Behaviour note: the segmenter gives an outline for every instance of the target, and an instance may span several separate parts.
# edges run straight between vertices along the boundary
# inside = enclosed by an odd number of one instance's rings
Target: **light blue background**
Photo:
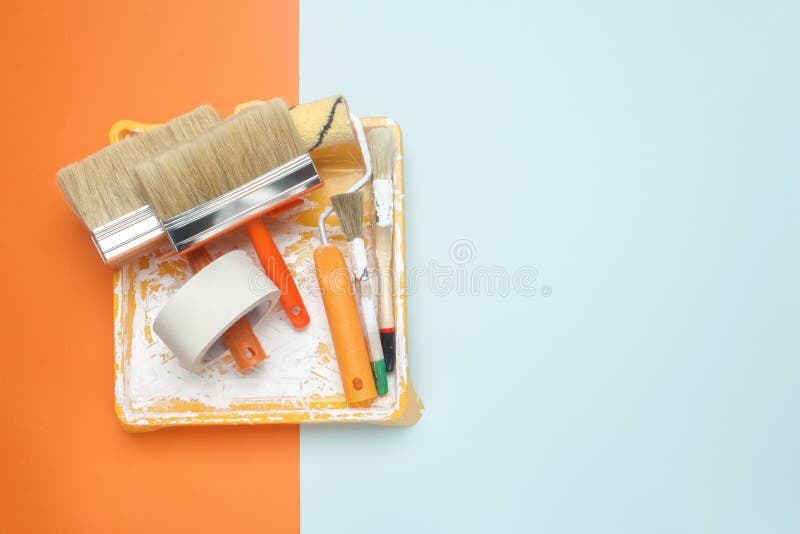
[[[301,0],[301,96],[304,101],[341,91],[360,115],[392,115],[405,131],[407,265],[446,264],[452,242],[469,238],[476,250],[475,265],[537,268],[537,296],[439,296],[424,286],[408,300],[411,373],[427,410],[414,428],[304,426],[301,431],[301,506],[303,534],[377,532],[704,533],[800,533],[800,331],[798,325],[800,258],[800,11],[798,2],[429,2],[334,2]]]

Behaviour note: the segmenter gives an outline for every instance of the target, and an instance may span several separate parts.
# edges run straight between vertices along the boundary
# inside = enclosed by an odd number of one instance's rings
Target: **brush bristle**
[[[373,179],[377,180],[384,179],[392,180],[394,152],[392,134],[391,129],[384,127],[370,129],[366,134],[366,138],[370,155],[373,173]]]
[[[189,142],[164,152],[153,158],[136,165],[135,172],[141,184],[144,197],[162,220],[171,218],[230,191],[305,153],[304,145],[285,103],[278,98],[268,102],[250,107],[226,119],[204,134]]]
[[[57,172],[57,181],[73,210],[91,231],[98,227],[144,206],[146,202],[142,198],[133,170],[135,163],[151,157],[168,148],[184,142],[211,128],[220,118],[216,111],[207,104],[144,133],[135,135],[104,148],[81,161],[67,166]]]
[[[331,197],[331,201],[340,221],[347,240],[352,241],[353,239],[360,238],[362,233],[363,199],[361,191],[355,191],[355,192],[339,194]]]

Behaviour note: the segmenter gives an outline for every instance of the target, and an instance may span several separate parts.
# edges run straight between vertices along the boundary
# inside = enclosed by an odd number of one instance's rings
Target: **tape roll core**
[[[215,260],[196,274],[177,290],[159,313],[153,324],[154,331],[177,357],[182,366],[197,373],[226,353],[226,348],[221,338],[224,332],[240,318],[246,315],[251,324],[255,324],[277,307],[280,291],[259,267],[244,251],[237,250],[228,253]]]

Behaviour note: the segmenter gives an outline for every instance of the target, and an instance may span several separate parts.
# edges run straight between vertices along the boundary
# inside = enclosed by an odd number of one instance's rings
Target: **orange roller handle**
[[[243,372],[253,367],[268,357],[246,317],[242,317],[224,332],[222,337],[225,344],[231,352],[238,369]],[[208,265],[213,261],[206,248],[201,247],[190,252],[186,256],[192,269],[196,273]]]
[[[349,272],[341,251],[333,245],[326,245],[317,248],[314,253],[318,280],[329,325],[347,402],[353,404],[368,401],[377,397],[368,351],[362,330]]]
[[[278,288],[281,293],[280,302],[287,315],[294,327],[298,329],[303,328],[309,324],[310,318],[294,279],[282,255],[263,222],[262,218],[258,217],[246,223],[246,228],[260,262],[266,274]]]

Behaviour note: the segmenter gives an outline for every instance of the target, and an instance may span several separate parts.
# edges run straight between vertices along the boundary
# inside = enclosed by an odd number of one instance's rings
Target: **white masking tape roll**
[[[243,251],[237,250],[226,254],[212,262],[191,278],[176,292],[159,313],[153,324],[154,331],[178,358],[182,366],[196,372],[223,355],[226,350],[221,338],[224,332],[239,319],[245,315],[252,325],[260,320],[270,311],[277,308],[280,292],[259,266]]]

